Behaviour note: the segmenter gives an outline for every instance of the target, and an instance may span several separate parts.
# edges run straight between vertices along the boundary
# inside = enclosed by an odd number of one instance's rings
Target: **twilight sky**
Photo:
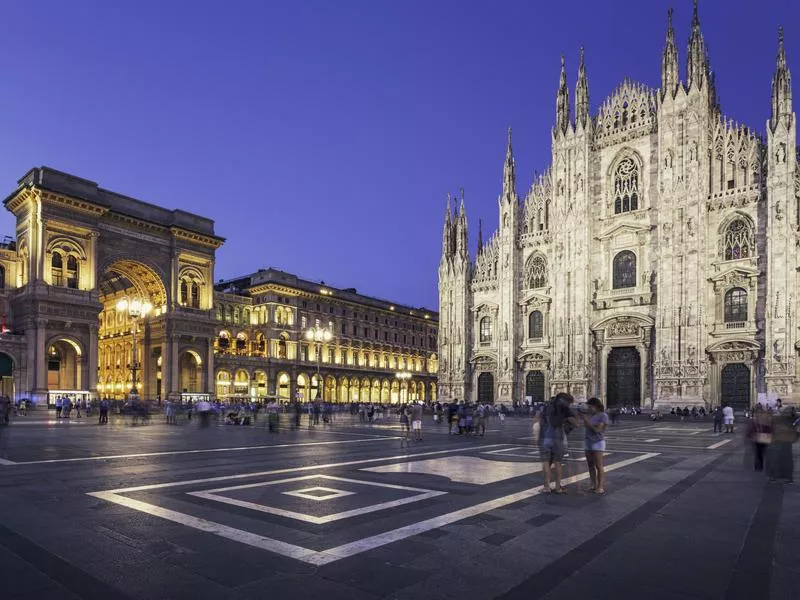
[[[507,126],[513,126],[519,193],[528,189],[534,171],[548,166],[560,53],[566,54],[570,91],[574,91],[579,46],[585,45],[592,112],[625,76],[657,87],[668,6],[674,6],[682,76],[692,8],[690,0],[580,0],[572,2],[421,0],[181,0],[29,0],[1,1],[0,71],[4,93],[0,103],[0,178],[4,197],[31,166],[46,165],[96,181],[103,187],[161,205],[188,210],[215,219],[217,233],[228,240],[217,256],[217,280],[272,265],[311,279],[414,305],[437,306],[437,274],[446,193],[464,187],[473,253],[481,217],[486,238],[496,227]],[[789,66],[800,78],[800,3],[793,0],[700,0],[700,16],[724,113],[763,133],[770,106],[770,81],[775,62],[778,24],[785,26]],[[0,236],[14,232],[12,215],[1,211]]]

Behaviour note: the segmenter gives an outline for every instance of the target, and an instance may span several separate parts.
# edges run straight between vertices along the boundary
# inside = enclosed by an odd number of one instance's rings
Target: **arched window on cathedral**
[[[755,240],[752,225],[744,219],[736,218],[726,227],[724,235],[724,260],[735,260],[750,257],[755,254]]]
[[[492,319],[487,316],[480,319],[480,343],[487,343],[492,341]]]
[[[636,255],[630,251],[622,251],[615,256],[613,260],[613,289],[617,289],[635,287],[636,283]]]
[[[529,339],[539,339],[543,337],[543,316],[541,311],[535,310],[530,313],[528,321],[529,331]]]
[[[183,279],[180,284],[180,297],[179,302],[182,306],[186,306],[188,302],[188,285],[187,280]]]
[[[543,256],[537,254],[529,259],[526,266],[525,281],[526,288],[532,289],[541,288],[547,285],[547,267],[546,262]]]
[[[57,286],[64,286],[63,261],[62,255],[58,252],[53,252],[51,260],[51,277],[52,285]]]
[[[737,287],[731,289],[725,294],[724,301],[724,321],[727,323],[740,323],[748,321],[748,305],[747,292],[742,288]]]
[[[625,158],[619,162],[614,173],[614,212],[617,214],[638,210],[639,206],[639,183],[638,179],[639,171],[637,166],[632,158]]]
[[[79,275],[79,268],[78,261],[76,257],[72,255],[67,257],[67,287],[74,289],[78,289]]]

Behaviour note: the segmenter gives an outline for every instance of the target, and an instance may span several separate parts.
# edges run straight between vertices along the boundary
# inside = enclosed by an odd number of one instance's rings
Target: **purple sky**
[[[216,278],[231,277],[268,265],[399,302],[435,308],[445,194],[464,186],[473,252],[480,216],[486,237],[497,225],[496,198],[500,191],[507,126],[513,126],[519,192],[528,189],[534,171],[548,166],[560,53],[566,54],[570,90],[574,89],[579,45],[585,45],[592,112],[625,76],[658,86],[667,7],[674,5],[682,75],[691,14],[690,0],[616,0],[575,2],[371,0],[268,1],[32,0],[2,3],[0,49],[3,97],[0,101],[0,180],[7,194],[28,168],[45,164],[98,182],[103,187],[161,205],[193,211],[215,219],[217,232],[229,240],[218,253]],[[789,64],[800,78],[800,4],[794,0],[701,0],[700,15],[724,113],[763,132],[770,105],[770,80],[775,61],[777,25],[784,24]],[[0,233],[14,233],[10,213],[0,213]]]

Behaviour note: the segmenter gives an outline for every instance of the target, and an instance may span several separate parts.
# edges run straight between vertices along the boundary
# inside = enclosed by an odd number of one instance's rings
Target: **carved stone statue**
[[[582,351],[578,351],[576,355],[576,362],[578,365],[582,365],[583,363],[584,356]]]
[[[508,323],[506,322],[504,322],[504,340],[508,341]]]
[[[504,370],[507,371],[508,371],[509,367],[508,357],[505,357],[504,360]]]
[[[690,217],[687,221],[687,232],[690,237],[693,237],[695,234],[694,220]]]
[[[666,348],[662,348],[660,353],[661,357],[661,362],[665,364],[667,364],[670,362],[670,358],[668,350]]]
[[[689,344],[687,353],[688,355],[688,362],[693,365],[696,359],[696,348],[694,345],[690,345]]]

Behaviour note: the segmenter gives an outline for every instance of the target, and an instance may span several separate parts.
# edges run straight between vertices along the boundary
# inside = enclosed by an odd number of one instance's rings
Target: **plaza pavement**
[[[541,473],[527,418],[508,419],[502,428],[494,418],[485,437],[450,436],[426,417],[424,441],[402,449],[394,420],[370,428],[349,416],[338,416],[334,426],[291,430],[285,422],[279,433],[269,434],[259,422],[253,427],[154,424],[136,427],[114,416],[109,426],[98,426],[94,418],[61,422],[36,412],[0,430],[0,599],[117,598],[458,598],[645,598],[733,599],[800,598],[800,497],[796,485],[771,484],[748,467],[741,438],[712,433],[710,422],[649,422],[644,419],[624,419],[608,434],[608,492],[603,498],[589,493],[578,431],[570,436],[574,450],[565,464],[571,482],[567,496],[541,496]]]

